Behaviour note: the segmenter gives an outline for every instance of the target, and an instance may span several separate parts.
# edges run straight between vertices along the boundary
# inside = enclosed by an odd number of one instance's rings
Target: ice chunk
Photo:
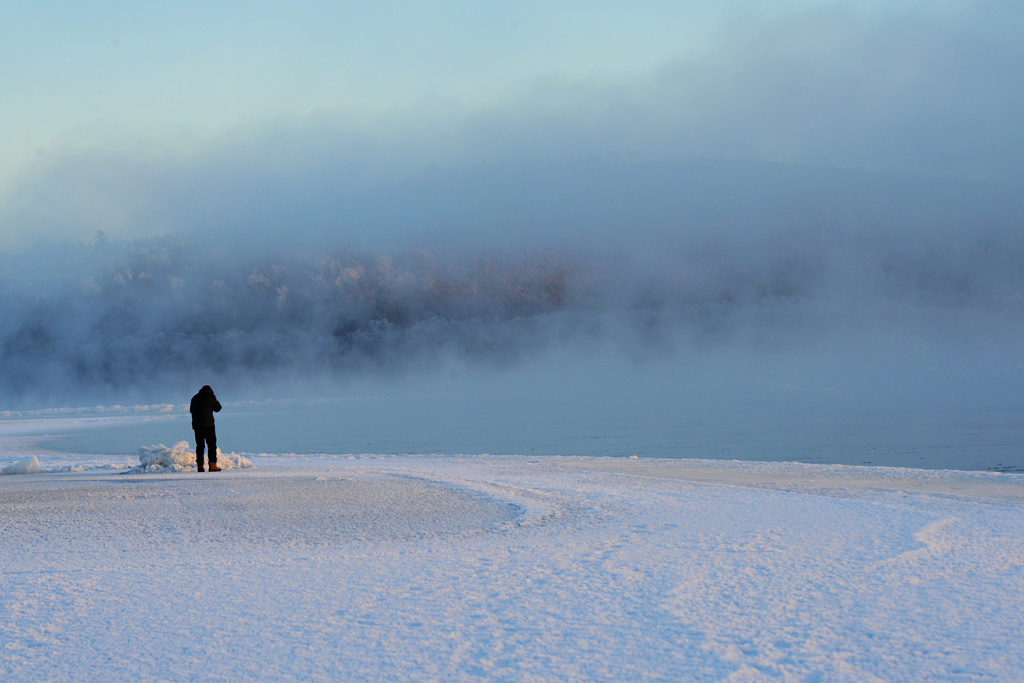
[[[252,462],[247,458],[232,452],[227,454],[223,453],[218,447],[218,455],[217,460],[218,466],[224,469],[238,469],[253,468]]]
[[[128,473],[140,473],[170,471],[178,472],[196,469],[196,457],[194,452],[190,450],[188,442],[182,441],[171,448],[161,444],[153,446],[139,448],[140,465]],[[225,454],[218,449],[217,463],[223,469],[240,469],[253,467],[252,463],[246,458],[233,453]]]
[[[42,468],[36,456],[21,460],[4,467],[0,472],[4,475],[27,474],[36,474],[42,472]]]
[[[139,448],[140,466],[131,471],[152,472],[169,469],[173,471],[182,471],[188,468],[194,468],[196,463],[195,454],[190,451],[187,442],[183,441],[171,448],[167,447],[162,444]]]

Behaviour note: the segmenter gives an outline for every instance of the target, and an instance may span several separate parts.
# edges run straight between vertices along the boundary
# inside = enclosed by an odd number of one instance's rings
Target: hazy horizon
[[[4,281],[2,356],[5,395],[53,403],[65,396],[160,398],[163,382],[175,387],[218,381],[229,386],[276,387],[316,380],[429,376],[453,368],[506,373],[560,354],[628,365],[733,353],[739,366],[759,357],[836,354],[835,362],[872,366],[865,349],[902,339],[907,363],[921,360],[914,348],[941,345],[958,351],[946,373],[984,353],[984,363],[1019,373],[1011,343],[1021,326],[1024,237],[1016,228],[1022,202],[1016,193],[983,184],[767,164],[705,161],[650,164],[549,164],[529,178],[501,166],[431,171],[418,178],[351,194],[345,204],[354,228],[328,232],[308,227],[307,217],[284,230],[274,227],[279,216],[210,234],[182,232],[128,240],[98,234],[89,240],[40,245],[1,255]]]
[[[829,390],[843,393],[862,375],[887,392],[884,367],[911,367],[920,392],[904,395],[909,404],[959,392],[957,377],[1006,406],[1020,406],[1018,337],[1022,321],[1024,140],[1021,136],[1024,7],[1003,1],[898,2],[672,3],[653,0],[627,6],[529,3],[503,8],[456,3],[383,9],[309,2],[287,9],[258,5],[240,14],[224,3],[167,8],[113,5],[54,13],[18,2],[4,30],[0,59],[10,77],[0,115],[0,282],[0,396],[19,405],[167,400],[195,384],[217,381],[239,393],[287,391],[289,385],[441,377],[453,370],[498,379],[567,362],[593,365],[595,373],[654,364],[701,366],[710,355],[730,354],[752,383],[781,383],[779,368],[797,366],[812,386],[828,384],[805,359],[817,358],[848,379]],[[715,377],[693,392],[716,392]]]

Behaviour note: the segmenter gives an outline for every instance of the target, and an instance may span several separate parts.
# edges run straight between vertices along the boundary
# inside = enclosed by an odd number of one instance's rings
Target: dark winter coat
[[[202,387],[198,393],[192,397],[190,405],[190,412],[192,416],[192,426],[194,430],[199,429],[211,429],[215,427],[214,413],[220,411],[222,407],[215,396],[211,387],[207,385]]]

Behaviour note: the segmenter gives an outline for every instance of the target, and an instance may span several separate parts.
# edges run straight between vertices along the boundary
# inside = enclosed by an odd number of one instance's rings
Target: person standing
[[[196,445],[196,458],[198,472],[204,472],[204,442],[208,449],[209,455],[209,472],[222,471],[217,465],[217,450],[214,413],[220,411],[222,407],[210,386],[205,384],[191,400],[190,407],[190,412],[192,416],[192,427],[195,433]]]

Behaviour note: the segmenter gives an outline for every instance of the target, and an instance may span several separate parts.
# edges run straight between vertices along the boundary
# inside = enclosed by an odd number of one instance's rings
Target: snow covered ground
[[[255,467],[201,475],[191,471],[121,474],[140,460],[40,452],[10,430],[0,441],[0,467],[37,457],[41,473],[0,477],[0,680],[167,680],[815,680],[844,681],[979,680],[1018,681],[1024,676],[1024,475],[732,461],[488,456],[247,456]]]

